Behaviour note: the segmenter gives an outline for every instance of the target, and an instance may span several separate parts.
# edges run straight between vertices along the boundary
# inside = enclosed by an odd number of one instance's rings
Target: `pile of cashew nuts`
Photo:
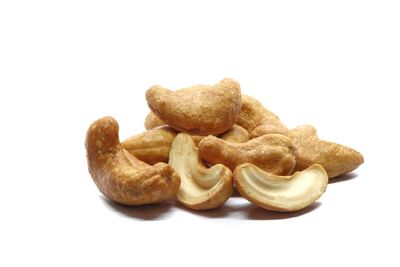
[[[92,123],[87,131],[86,142],[87,157],[90,174],[98,188],[107,198],[125,205],[141,205],[175,199],[183,205],[191,209],[202,210],[217,208],[224,204],[236,189],[241,196],[258,206],[268,210],[284,212],[296,211],[311,205],[325,192],[329,179],[352,171],[364,162],[363,156],[352,148],[319,139],[313,126],[306,125],[288,129],[275,114],[267,110],[258,100],[246,95],[242,95],[239,83],[232,79],[226,78],[212,86],[202,84],[173,91],[157,85],[147,89],[146,100],[151,111],[145,120],[146,131],[120,142],[119,135],[119,125],[113,117],[104,117]]]

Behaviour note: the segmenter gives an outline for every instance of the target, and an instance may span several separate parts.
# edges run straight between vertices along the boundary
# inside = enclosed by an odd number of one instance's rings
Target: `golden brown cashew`
[[[170,148],[175,137],[177,133],[175,130],[167,126],[164,126],[156,128],[144,132],[138,135],[133,136],[127,139],[121,143],[122,147],[137,158],[151,165],[155,164],[159,162],[163,162],[167,163],[169,159]]]
[[[150,130],[157,127],[166,125],[167,124],[158,117],[157,117],[151,110],[147,116],[146,116],[144,125],[146,130]]]
[[[352,171],[362,164],[364,161],[362,154],[355,150],[345,146],[331,142],[320,140],[317,135],[316,130],[313,126],[307,125],[302,126],[290,130],[288,135],[291,139],[297,149],[298,154],[296,160],[296,165],[295,170],[302,170],[314,164],[319,164],[324,167],[330,178],[338,176]]]
[[[177,200],[187,207],[198,210],[212,209],[220,206],[231,196],[233,189],[233,181],[232,172],[223,165],[219,164],[207,169],[202,161],[198,157],[195,145],[189,134],[181,133],[176,136],[171,148],[169,163],[181,177],[181,185],[177,195]]]
[[[251,97],[246,95],[242,95],[242,103],[240,112],[236,123],[246,129],[250,133],[251,137],[256,137],[267,134],[278,134],[287,135],[288,130],[286,126],[280,121],[278,116],[273,113],[269,111],[257,100]]]
[[[218,137],[224,140],[235,143],[242,143],[246,142],[250,140],[250,136],[247,130],[240,126],[235,124],[230,130],[223,134]]]
[[[129,205],[139,205],[159,202],[165,200],[174,198],[180,186],[180,178],[168,164],[161,163],[151,166],[137,159],[126,151],[120,144],[118,135],[119,127],[117,121],[111,117],[105,117],[94,122],[88,130],[86,140],[87,159],[90,173],[99,190],[107,197],[119,203]]]
[[[313,165],[301,172],[297,172],[291,176],[279,176],[266,172],[251,164],[246,163],[241,165],[236,168],[234,174],[236,187],[241,195],[254,204],[267,210],[280,211],[296,211],[304,208],[310,205],[318,199],[325,192],[328,182],[328,177],[326,172],[322,166],[318,165]]]
[[[280,175],[287,175],[291,174],[295,165],[295,149],[290,139],[285,136],[277,134],[271,134],[252,139],[245,143],[234,143],[225,141],[213,136],[209,136],[200,141],[198,146],[199,156],[204,160],[212,164],[220,163],[226,166],[232,170],[237,166],[244,163],[251,163],[267,171]]]
[[[240,111],[241,97],[240,84],[231,79],[225,78],[217,84],[213,86],[201,85],[196,85],[191,87],[178,90],[174,92],[159,86],[154,86],[147,90],[146,95],[146,99],[151,110],[162,120],[168,125],[177,130],[186,132],[197,135],[220,134],[225,132],[230,129],[235,122]]]

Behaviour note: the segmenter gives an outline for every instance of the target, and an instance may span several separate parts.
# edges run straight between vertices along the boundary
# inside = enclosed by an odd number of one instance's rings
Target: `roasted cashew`
[[[212,134],[217,135],[225,132],[231,128],[237,119],[240,110],[241,100],[241,95],[240,86],[236,81],[226,78],[214,86],[200,85],[196,85],[191,87],[178,90],[174,92],[159,86],[154,86],[147,90],[146,95],[147,102],[151,110],[163,121],[168,125],[177,130],[197,135],[205,135]]]
[[[336,177],[352,171],[361,165],[364,161],[362,154],[355,150],[345,146],[331,142],[320,140],[317,135],[316,130],[313,126],[307,125],[302,126],[290,130],[288,135],[291,139],[297,149],[297,153],[295,170],[297,171],[302,170],[314,164],[319,164],[324,167],[330,178]]]
[[[169,199],[173,199],[180,186],[180,178],[168,164],[161,163],[151,166],[139,160],[123,149],[120,143],[118,134],[119,128],[117,121],[111,117],[105,117],[96,121],[89,127],[86,138],[86,146],[89,171],[95,183],[100,191],[107,197],[119,203],[129,205],[139,205],[158,202]]]
[[[199,156],[204,160],[212,164],[216,164],[220,163],[228,167],[233,171],[236,166],[245,163],[251,163],[267,171],[280,175],[290,175],[292,172],[295,165],[295,149],[291,141],[288,137],[278,134],[270,134],[255,138],[243,143],[236,143],[228,142],[213,136],[209,136],[203,139],[198,145]]]
[[[167,126],[164,126],[156,128],[144,132],[138,135],[133,136],[127,139],[121,143],[122,147],[137,158],[151,165],[155,164],[159,162],[163,162],[167,163],[169,159],[170,148],[175,137],[177,133],[175,130]]]

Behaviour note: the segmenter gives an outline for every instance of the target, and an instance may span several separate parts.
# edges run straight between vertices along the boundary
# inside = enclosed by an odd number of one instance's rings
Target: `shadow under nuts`
[[[177,130],[197,135],[205,135],[212,134],[217,135],[228,131],[236,121],[240,110],[241,102],[241,96],[240,85],[234,80],[226,78],[214,86],[202,85],[198,85],[174,91],[156,85],[147,90],[146,95],[146,99],[149,107],[158,117],[168,125]]]
[[[303,125],[295,128],[289,131],[289,136],[297,149],[296,165],[295,170],[303,170],[314,164],[319,164],[323,166],[328,174],[329,178],[336,177],[354,170],[361,165],[364,161],[362,154],[355,150],[345,146],[331,142],[320,140],[317,135],[315,128],[309,125]]]
[[[123,149],[120,143],[118,134],[119,128],[117,121],[111,117],[105,117],[94,122],[89,128],[87,132],[86,143],[87,156],[89,171],[95,183],[100,191],[108,198],[116,202],[127,205],[139,205],[159,202],[174,198],[180,186],[180,178],[176,172],[167,164],[163,163],[157,163],[153,167],[139,160]]]
[[[255,138],[243,143],[234,143],[223,140],[213,136],[209,136],[200,141],[198,146],[199,156],[204,160],[212,164],[216,164],[220,163],[228,167],[233,171],[236,166],[245,163],[251,163],[266,171],[280,175],[288,175],[292,173],[295,165],[295,149],[290,139],[285,136],[277,134],[270,134]]]

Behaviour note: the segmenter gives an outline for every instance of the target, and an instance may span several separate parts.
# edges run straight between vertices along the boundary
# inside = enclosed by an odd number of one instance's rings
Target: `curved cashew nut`
[[[147,90],[146,95],[146,99],[151,110],[163,121],[168,125],[177,130],[199,135],[218,134],[222,133],[230,129],[237,119],[240,110],[241,100],[240,84],[231,79],[225,78],[217,84],[213,86],[201,85],[196,85],[191,87],[178,90],[174,92],[159,86],[154,86]]]
[[[364,161],[362,154],[355,150],[345,146],[331,142],[320,140],[317,135],[316,130],[313,126],[307,125],[302,126],[290,130],[288,135],[296,147],[298,154],[297,154],[295,170],[302,170],[314,164],[319,164],[324,167],[330,178],[336,177],[354,170],[360,166]]]
[[[261,136],[267,134],[278,134],[287,135],[288,130],[286,126],[281,122],[278,116],[268,110],[257,100],[251,97],[246,95],[242,95],[242,103],[240,112],[236,123],[246,129],[250,133],[251,137],[256,137]]]
[[[297,172],[290,176],[279,176],[268,173],[249,163],[238,166],[235,170],[234,174],[236,186],[240,194],[254,204],[264,209],[276,211],[296,211],[304,208],[310,205],[318,199],[325,192],[328,182],[328,175],[322,166],[318,165],[313,165],[301,172]]]
[[[151,166],[137,159],[126,151],[120,144],[118,135],[119,127],[117,121],[111,117],[105,117],[94,122],[88,130],[86,140],[86,146],[89,171],[95,183],[100,191],[107,197],[119,203],[129,205],[139,205],[158,202],[165,200],[174,198],[180,186],[180,178],[168,164],[161,163]]]
[[[189,134],[181,133],[176,136],[171,148],[169,163],[180,176],[181,178],[181,185],[177,195],[177,198],[183,205],[192,209],[201,210],[216,208],[220,206],[231,196],[233,189],[233,181],[232,172],[227,168],[220,164],[207,169],[204,164],[199,158],[197,154],[195,144]]]
[[[167,163],[169,159],[170,148],[175,137],[177,132],[171,128],[167,126],[163,126],[146,131],[138,135],[133,136],[127,139],[121,143],[122,147],[134,156],[140,160],[152,165],[159,162],[163,162]]]
[[[199,156],[204,160],[212,164],[216,164],[220,163],[228,167],[233,171],[238,164],[251,163],[267,171],[280,175],[287,175],[291,174],[295,165],[295,155],[296,151],[290,139],[285,136],[277,134],[269,134],[256,138],[252,139],[245,143],[234,143],[222,140],[213,136],[209,136],[203,139],[198,145]]]

